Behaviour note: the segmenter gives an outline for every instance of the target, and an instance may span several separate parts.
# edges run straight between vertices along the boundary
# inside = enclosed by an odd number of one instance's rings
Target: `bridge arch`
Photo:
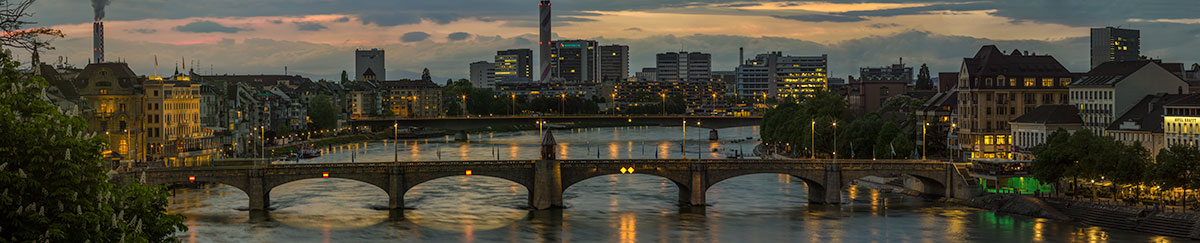
[[[673,183],[678,193],[678,202],[681,204],[689,204],[694,193],[703,193],[703,190],[693,190],[693,186],[691,186],[691,174],[663,168],[647,166],[629,166],[625,167],[615,166],[598,166],[596,167],[579,167],[569,168],[565,167],[561,169],[562,175],[562,193],[565,193],[572,186],[584,181],[604,176],[628,174],[634,174],[647,175],[660,178],[665,179]],[[620,168],[633,168],[633,173],[625,173],[621,172]]]
[[[338,179],[342,179],[359,182],[371,185],[385,192],[387,192],[390,187],[386,176],[368,174],[352,173],[334,173],[322,172],[320,173],[312,173],[294,174],[276,177],[272,177],[264,183],[264,190],[267,195],[277,187],[286,184],[304,180],[329,178]]]
[[[149,178],[143,184],[154,185],[171,186],[194,185],[198,183],[213,184],[230,186],[247,195],[250,195],[250,191],[247,182],[243,179],[235,179],[220,177],[197,176],[193,177],[185,176],[173,177]]]
[[[526,173],[513,173],[510,171],[476,170],[473,169],[469,175],[464,171],[456,171],[405,172],[404,179],[405,177],[404,185],[399,196],[401,197],[414,187],[420,184],[437,179],[461,176],[481,176],[500,179],[518,184],[525,188],[527,194],[533,189],[533,177],[532,172]]]
[[[710,173],[707,184],[705,187],[706,191],[716,185],[727,180],[744,176],[764,174],[787,175],[792,178],[796,178],[805,183],[807,187],[807,197],[810,203],[826,203],[825,200],[828,188],[824,181],[825,177],[823,173],[804,172],[778,171],[759,170],[755,171],[744,171],[728,173]]]
[[[928,170],[920,170],[908,171],[902,170],[900,171],[891,172],[879,171],[843,172],[841,183],[841,188],[847,188],[854,181],[868,176],[887,177],[894,177],[896,176],[913,178],[921,184],[918,188],[907,188],[911,185],[906,180],[905,187],[910,190],[919,190],[922,195],[941,197],[952,196],[946,195],[948,183],[944,181],[947,176],[943,170],[934,171]]]

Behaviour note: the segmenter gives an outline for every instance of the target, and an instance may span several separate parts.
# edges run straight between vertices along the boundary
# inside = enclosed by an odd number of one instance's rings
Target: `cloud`
[[[866,21],[867,19],[862,17],[854,16],[833,15],[817,14],[812,14],[808,15],[797,15],[785,16],[773,15],[772,17],[783,19],[795,20],[799,21],[810,22],[855,22]]]
[[[335,20],[333,21],[336,22],[343,23],[351,21],[349,17],[342,17]]]
[[[284,22],[281,20],[275,19],[277,20],[271,20],[268,22],[275,24],[281,24]]]
[[[152,34],[157,32],[157,30],[156,29],[140,28],[138,29],[133,29],[127,30],[128,33],[147,34]]]
[[[464,32],[454,32],[456,33],[452,33],[447,36],[448,39],[453,41],[464,40],[470,37],[472,35],[471,34]]]
[[[404,34],[400,39],[404,42],[417,42],[422,41],[428,39],[431,35],[425,32],[409,32]]]
[[[643,30],[643,29],[636,27],[633,27],[624,29],[626,31],[631,31],[642,32]]]
[[[250,29],[234,27],[225,26],[215,22],[209,21],[197,21],[188,24],[174,27],[174,30],[182,32],[201,33],[236,33],[240,31],[246,31]]]
[[[869,27],[879,29],[897,27],[901,26],[901,25],[894,23],[876,23],[878,24],[873,24],[869,25]]]
[[[299,30],[304,31],[316,31],[324,29],[327,29],[327,27],[317,22],[294,22]]]

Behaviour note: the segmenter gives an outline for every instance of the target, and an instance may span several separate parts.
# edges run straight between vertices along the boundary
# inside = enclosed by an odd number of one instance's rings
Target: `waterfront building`
[[[1071,73],[1052,56],[1023,53],[1017,49],[1006,55],[993,45],[986,45],[981,48],[974,57],[964,58],[958,77],[956,89],[958,93],[959,104],[955,116],[957,123],[956,133],[958,137],[959,147],[968,158],[1008,158],[1011,151],[1009,122],[1023,114],[1043,105],[1069,104],[1068,85],[1081,75],[1077,73]]]
[[[354,81],[373,80],[386,80],[385,54],[384,50],[373,48],[369,50],[364,50],[356,49],[355,54],[355,72]],[[368,69],[375,78],[371,79],[366,78]]]
[[[1033,160],[1032,148],[1045,142],[1049,135],[1061,129],[1067,132],[1074,133],[1082,128],[1083,122],[1076,107],[1071,105],[1042,105],[1010,121],[1011,133],[1009,137],[1011,138],[1013,159],[1018,160]]]
[[[1167,147],[1169,143],[1163,139],[1167,126],[1164,125],[1167,108],[1169,104],[1189,98],[1192,95],[1176,94],[1165,94],[1146,95],[1138,101],[1128,110],[1106,127],[1107,135],[1125,143],[1131,145],[1139,142],[1150,154],[1152,159],[1163,148]],[[1178,123],[1169,123],[1173,126]],[[1182,130],[1171,130],[1177,132]]]
[[[82,116],[88,123],[88,131],[102,136],[111,146],[103,155],[109,160],[140,160],[146,157],[147,147],[158,147],[154,144],[146,145],[147,138],[156,138],[161,125],[157,125],[163,114],[155,112],[161,104],[146,101],[142,87],[144,78],[136,75],[125,62],[90,63],[79,73],[74,82],[58,89],[69,90],[82,100]],[[161,144],[161,139],[149,139]],[[148,123],[153,127],[147,127]]]
[[[1159,62],[1147,60],[1137,61],[1118,61],[1106,62],[1097,66],[1077,80],[1073,81],[1069,87],[1071,105],[1076,105],[1084,122],[1084,127],[1094,132],[1098,135],[1106,135],[1105,130],[1113,123],[1114,119],[1130,110],[1138,102],[1148,95],[1163,93],[1188,93],[1188,83],[1161,66]]]
[[[161,160],[164,166],[170,167],[177,166],[193,166],[205,164],[218,156],[221,143],[219,139],[213,135],[214,131],[203,127],[200,119],[201,83],[191,81],[191,77],[184,75],[178,75],[168,79],[156,76],[149,77],[143,85],[147,112],[147,122],[145,126],[147,131],[146,142],[148,160]]]
[[[494,80],[491,85],[486,86],[489,88],[494,88],[494,82],[528,82],[532,81],[532,50],[528,49],[510,49],[506,50],[498,51],[494,59]]]
[[[386,81],[380,82],[385,113],[393,116],[406,118],[427,117],[436,117],[444,115],[444,111],[441,109],[442,99],[442,91],[441,87],[429,80],[397,80],[395,81]]]
[[[815,56],[784,56],[782,52],[772,52],[758,55],[754,59],[746,61],[737,68],[737,91],[740,96],[762,96],[776,98],[797,98],[828,88],[827,80],[827,55]]]
[[[1105,27],[1103,28],[1092,28],[1090,31],[1090,41],[1091,67],[1094,68],[1106,62],[1115,61],[1135,61],[1141,59],[1140,50],[1140,31],[1133,29],[1126,29],[1111,27]]]
[[[351,119],[374,117],[379,116],[382,109],[382,96],[379,85],[374,81],[354,81],[344,84],[347,91],[346,98],[347,102],[346,111]]]
[[[1167,101],[1164,105],[1162,115],[1163,147],[1168,147],[1172,145],[1200,146],[1200,95],[1196,94],[1192,94],[1176,99]]]

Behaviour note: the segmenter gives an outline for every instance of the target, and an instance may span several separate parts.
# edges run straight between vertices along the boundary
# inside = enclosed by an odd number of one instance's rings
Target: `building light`
[[[466,170],[465,173],[465,175],[472,175],[472,170]]]
[[[327,172],[323,172],[322,175],[323,178],[327,178],[329,177],[329,173]]]
[[[195,176],[189,176],[189,182],[194,182],[195,180]]]

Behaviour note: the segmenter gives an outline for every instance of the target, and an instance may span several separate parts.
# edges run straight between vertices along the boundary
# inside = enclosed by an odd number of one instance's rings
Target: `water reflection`
[[[238,189],[222,185],[176,189],[168,211],[185,214],[190,231],[179,233],[183,240],[197,242],[319,241],[334,242],[595,242],[886,242],[1177,242],[1182,240],[995,213],[922,201],[861,186],[849,186],[843,193],[843,205],[808,205],[808,185],[795,177],[777,174],[757,174],[731,178],[712,186],[707,193],[708,207],[679,207],[676,184],[664,178],[641,174],[617,174],[591,178],[570,186],[564,194],[565,209],[531,211],[527,207],[528,189],[510,181],[484,176],[461,176],[436,179],[417,185],[404,196],[406,207],[403,221],[389,221],[387,193],[364,183],[338,179],[313,179],[294,182],[272,190],[270,221],[251,222],[247,213],[248,197]],[[748,156],[756,141],[734,143],[732,139],[758,136],[756,127],[720,129],[724,141],[707,141],[708,129],[690,129],[684,135],[679,127],[627,127],[556,131],[560,158],[595,158],[599,149],[603,158],[682,158],[682,152],[714,158],[727,151],[741,149]],[[362,143],[328,147],[324,156],[300,163],[392,161],[396,153],[401,160],[513,159],[532,159],[538,157],[539,145],[538,131],[470,134],[471,143],[457,143],[450,137]]]

